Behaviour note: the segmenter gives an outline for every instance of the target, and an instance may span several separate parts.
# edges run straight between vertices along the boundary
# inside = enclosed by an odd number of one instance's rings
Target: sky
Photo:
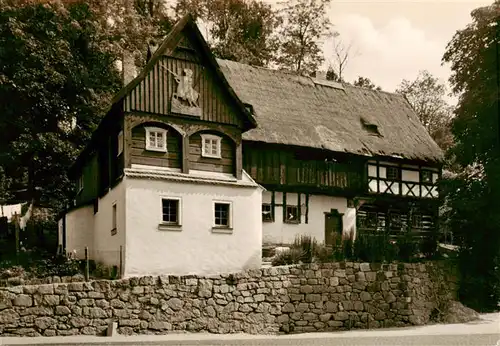
[[[491,4],[494,1],[474,0],[333,0],[328,14],[345,47],[351,45],[351,59],[344,72],[345,80],[353,82],[359,76],[367,77],[384,90],[393,92],[403,79],[414,80],[420,71],[425,69],[443,81],[447,81],[451,73],[448,66],[442,66],[441,61],[447,45],[456,31],[461,29],[471,22],[470,12],[475,8]],[[325,58],[332,54],[332,43],[325,42]],[[274,0],[263,0],[271,4],[278,2]]]

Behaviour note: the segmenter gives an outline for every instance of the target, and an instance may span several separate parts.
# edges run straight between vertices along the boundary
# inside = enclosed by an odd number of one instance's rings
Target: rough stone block
[[[359,266],[360,270],[364,272],[367,272],[371,270],[370,264],[368,263],[360,263]]]
[[[361,301],[368,301],[372,300],[372,297],[370,293],[365,291],[364,291],[360,293],[360,297]]]
[[[365,272],[365,276],[367,281],[371,282],[376,281],[376,272]]]
[[[31,296],[23,294],[19,294],[13,301],[13,304],[14,306],[29,307],[33,305],[33,300]]]

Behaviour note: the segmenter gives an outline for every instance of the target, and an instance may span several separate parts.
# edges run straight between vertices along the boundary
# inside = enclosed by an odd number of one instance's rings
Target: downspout
[[[62,219],[62,253],[65,254],[66,252],[66,242],[67,244],[66,235],[66,212],[64,212]]]

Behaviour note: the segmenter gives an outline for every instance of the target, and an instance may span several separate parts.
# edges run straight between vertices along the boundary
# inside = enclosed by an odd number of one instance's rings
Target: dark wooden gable
[[[241,114],[241,110],[224,86],[221,79],[209,62],[203,49],[192,33],[186,27],[180,34],[179,39],[173,47],[162,52],[145,76],[128,94],[125,99],[125,111],[131,112],[136,111],[164,115],[188,117],[205,121],[234,125],[243,127],[245,114]],[[182,93],[178,88],[179,84],[175,77],[183,79],[186,73],[192,72],[191,83],[186,83],[188,93],[183,93],[186,97],[193,96],[194,103],[189,104],[188,100],[182,97]],[[191,86],[195,93],[190,93]]]

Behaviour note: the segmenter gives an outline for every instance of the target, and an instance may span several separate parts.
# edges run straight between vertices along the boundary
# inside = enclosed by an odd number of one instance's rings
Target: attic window
[[[167,130],[161,128],[151,127],[146,127],[146,150],[164,152],[168,151],[167,150],[166,142]]]
[[[213,135],[206,134],[202,134],[201,136],[202,142],[202,157],[217,158],[221,158],[221,137]]]
[[[361,119],[362,128],[370,134],[378,136],[382,136],[381,135],[378,129],[378,125],[371,123],[366,120],[362,118]]]

